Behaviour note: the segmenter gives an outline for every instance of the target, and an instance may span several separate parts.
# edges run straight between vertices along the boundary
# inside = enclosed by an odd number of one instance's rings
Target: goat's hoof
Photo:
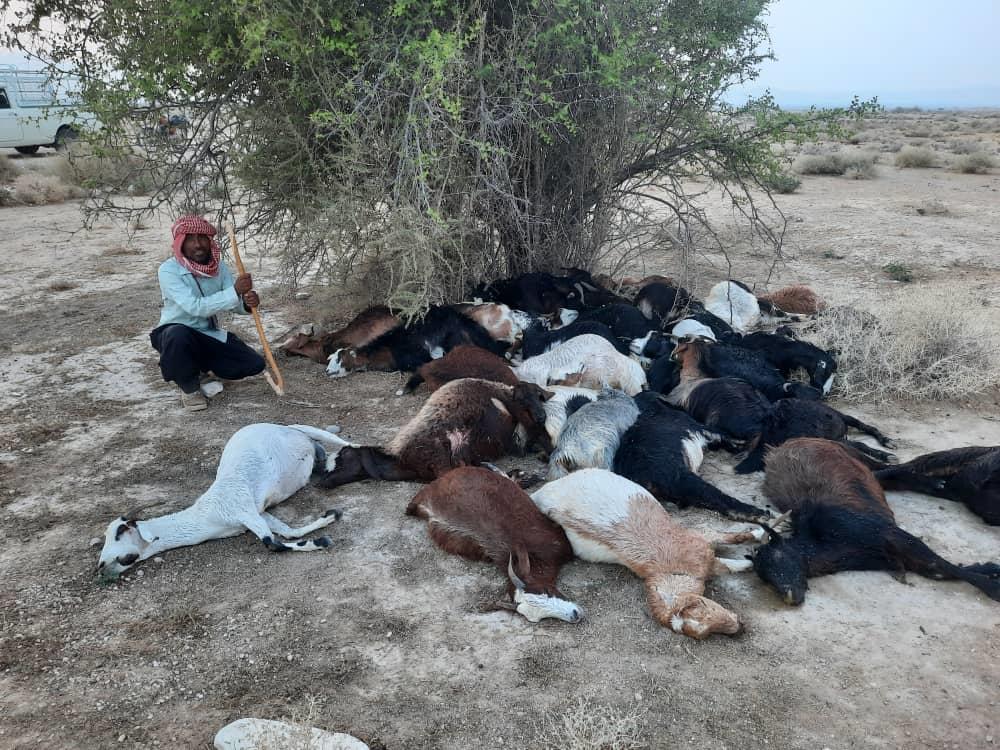
[[[321,536],[314,540],[314,543],[317,548],[326,548],[330,547],[332,543],[329,537],[325,536]]]
[[[268,536],[262,539],[262,541],[267,548],[275,552],[287,552],[290,548],[285,545],[275,541],[272,537]]]
[[[338,521],[342,518],[343,512],[339,509],[333,508],[329,509],[322,514],[324,518],[332,516]]]

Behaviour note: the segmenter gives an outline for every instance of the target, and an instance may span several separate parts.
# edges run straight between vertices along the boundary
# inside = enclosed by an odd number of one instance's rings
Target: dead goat
[[[908,570],[934,580],[964,580],[995,600],[1000,600],[1000,566],[993,563],[959,566],[944,560],[919,539],[898,527],[878,480],[846,447],[831,441],[813,438],[798,438],[768,452],[763,490],[778,509],[791,512],[793,535],[787,538],[772,532],[770,541],[756,550],[752,558],[754,568],[761,579],[773,586],[788,604],[800,605],[804,600],[809,578],[850,570],[887,570],[902,574]]]
[[[635,422],[622,436],[613,466],[615,472],[632,480],[650,492],[661,502],[672,501],[680,507],[699,507],[715,511],[734,519],[756,521],[768,518],[769,514],[764,510],[731,497],[697,475],[707,447],[725,444],[723,436],[699,423],[686,414],[665,405],[660,394],[648,390],[634,399],[641,412]]]
[[[574,623],[582,619],[583,609],[564,598],[555,585],[561,565],[573,560],[573,552],[563,530],[541,513],[526,493],[510,479],[487,469],[476,467],[464,467],[450,471],[420,490],[407,506],[406,513],[427,520],[429,533],[434,543],[446,552],[470,559],[491,562],[507,576],[507,593],[513,603],[507,605],[534,623],[545,618],[555,618]]]
[[[464,378],[474,378],[501,383],[511,386],[516,385],[519,381],[504,358],[482,348],[470,345],[460,345],[443,356],[420,366],[401,391],[396,394],[413,393],[423,382],[429,391],[435,391],[448,382]]]
[[[632,397],[613,389],[603,389],[593,401],[577,396],[566,403],[567,421],[549,461],[548,479],[552,480],[583,468],[596,468],[611,469],[621,436],[635,421],[639,415],[639,410]]]
[[[344,327],[336,331],[315,336],[312,325],[297,330],[278,345],[277,349],[287,355],[303,356],[321,364],[326,364],[330,355],[339,349],[363,347],[385,333],[399,326],[401,322],[398,316],[385,306],[375,306],[362,311]]]
[[[623,565],[644,579],[648,606],[656,620],[673,631],[699,640],[717,632],[734,636],[742,629],[738,617],[704,595],[705,581],[711,577],[730,571],[749,570],[747,561],[716,557],[713,546],[757,541],[764,536],[761,530],[714,535],[712,540],[673,521],[657,501],[640,486],[614,473],[600,469],[584,469],[547,484],[530,497],[542,511],[564,529],[575,554],[583,560]]]
[[[107,528],[98,566],[98,574],[103,581],[113,580],[136,563],[170,549],[237,535],[249,530],[270,549],[277,551],[309,551],[329,547],[330,541],[326,537],[287,544],[277,538],[295,539],[332,523],[340,517],[339,511],[328,511],[321,518],[295,529],[265,511],[289,497],[308,482],[314,469],[326,469],[328,454],[332,458],[350,445],[331,432],[302,425],[287,426],[261,423],[246,426],[234,433],[224,448],[213,483],[189,508],[160,517],[138,521],[124,516],[112,521]]]
[[[892,447],[892,441],[875,427],[834,409],[822,403],[797,399],[786,399],[771,405],[761,424],[761,432],[750,441],[748,456],[735,467],[736,474],[745,474],[764,470],[764,457],[767,450],[795,438],[806,437],[822,438],[842,442],[856,449],[864,463],[871,468],[879,468],[894,459],[892,455],[869,446],[864,443],[847,439],[848,428],[854,428],[872,436],[883,446]]]
[[[912,491],[962,503],[989,525],[1000,525],[1000,446],[984,447],[972,446],[924,454],[905,463],[875,471],[875,475],[883,488],[891,490]]]
[[[393,481],[431,481],[454,468],[492,460],[537,440],[546,452],[553,450],[545,429],[544,401],[551,395],[534,384],[522,383],[512,386],[471,378],[449,381],[431,395],[417,414],[403,427],[384,449],[374,446],[347,447],[338,454],[335,467],[320,480],[320,485],[329,488],[369,478]],[[517,446],[515,436],[523,434],[523,445]]]

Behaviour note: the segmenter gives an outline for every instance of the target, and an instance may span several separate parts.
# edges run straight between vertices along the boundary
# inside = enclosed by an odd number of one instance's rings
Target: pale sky
[[[876,94],[885,106],[908,105],[931,106],[1000,106],[1000,0],[775,0],[766,17],[777,61],[764,64],[758,82],[728,98],[736,102],[747,93],[759,93],[768,87],[783,106],[846,104],[855,93],[866,99]],[[0,64],[23,64],[23,60],[9,51],[0,49]]]

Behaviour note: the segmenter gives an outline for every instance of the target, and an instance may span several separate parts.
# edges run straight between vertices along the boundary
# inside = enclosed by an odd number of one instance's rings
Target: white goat
[[[114,580],[135,563],[170,549],[237,535],[248,529],[273,551],[309,551],[329,547],[328,537],[287,545],[274,537],[297,538],[338,520],[341,512],[331,509],[318,519],[302,527],[293,529],[264,510],[288,498],[307,483],[314,468],[327,469],[328,450],[334,459],[341,448],[350,444],[331,432],[302,425],[285,426],[262,423],[243,427],[232,436],[224,448],[213,484],[189,508],[153,519],[137,521],[123,516],[109,523],[99,560],[98,575],[105,580]]]
[[[546,387],[549,383],[571,385],[599,389],[606,386],[620,389],[630,396],[640,392],[646,384],[645,372],[639,364],[616,350],[612,344],[600,336],[584,333],[560,344],[546,353],[529,358],[519,365],[512,368],[520,380]]]
[[[623,477],[603,469],[584,469],[547,484],[530,496],[540,510],[563,527],[576,555],[583,560],[623,565],[644,579],[649,609],[658,621],[676,632],[700,639],[716,632],[735,635],[741,628],[737,616],[703,595],[706,579],[724,572],[748,570],[752,565],[748,560],[716,558],[712,546],[763,540],[763,530],[713,535],[711,539],[674,522],[656,499],[640,486]]]
[[[758,325],[761,317],[759,303],[755,296],[737,283],[730,281],[724,281],[713,286],[705,300],[704,305],[707,310],[723,320],[741,333],[749,332]]]
[[[599,394],[596,401],[584,404],[570,413],[549,462],[548,480],[554,480],[578,469],[593,468],[612,469],[613,461],[622,435],[638,418],[639,410],[633,398],[613,389],[604,389]]]

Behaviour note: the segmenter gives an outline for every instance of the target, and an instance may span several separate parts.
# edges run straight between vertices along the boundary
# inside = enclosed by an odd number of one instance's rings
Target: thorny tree
[[[787,114],[766,97],[733,108],[722,97],[732,86],[755,77],[768,43],[763,14],[768,0],[631,0],[625,4],[582,0],[380,0],[346,3],[329,0],[106,0],[98,5],[61,0],[0,1],[12,24],[7,35],[57,67],[82,76],[85,104],[105,126],[97,136],[104,159],[126,154],[136,169],[155,175],[157,187],[148,204],[213,211],[221,218],[239,207],[241,226],[281,253],[290,279],[353,282],[375,297],[415,312],[430,302],[460,298],[475,280],[570,265],[614,270],[651,246],[689,247],[692,235],[711,243],[715,235],[695,205],[693,190],[722,189],[755,236],[780,253],[783,225],[771,226],[758,212],[762,187],[782,169],[770,144],[813,137],[820,128],[837,128],[845,110]],[[94,195],[91,210],[134,211],[134,204],[106,191]],[[181,113],[190,125],[165,140],[154,124],[160,115]],[[854,104],[851,115],[873,106]]]

